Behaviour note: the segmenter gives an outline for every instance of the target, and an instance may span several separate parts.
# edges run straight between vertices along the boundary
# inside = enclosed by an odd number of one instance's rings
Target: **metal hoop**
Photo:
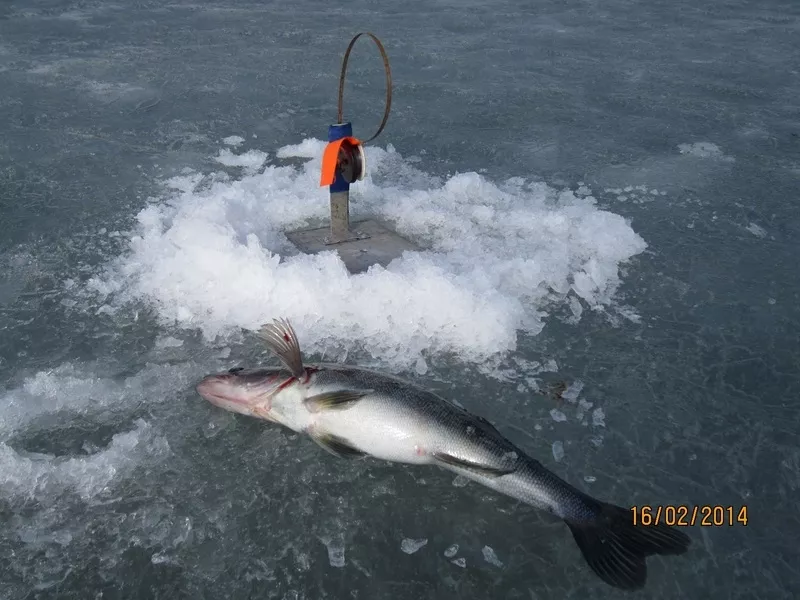
[[[373,136],[363,141],[368,142],[374,140],[383,130],[388,120],[391,106],[392,94],[392,84],[391,71],[388,57],[383,46],[378,38],[373,34],[369,32],[362,32],[353,37],[348,46],[343,59],[342,67],[339,81],[338,102],[338,118],[337,123],[343,123],[343,103],[344,87],[347,68],[350,53],[356,41],[363,35],[368,35],[376,44],[383,60],[386,79],[386,100],[383,118],[377,131]]]

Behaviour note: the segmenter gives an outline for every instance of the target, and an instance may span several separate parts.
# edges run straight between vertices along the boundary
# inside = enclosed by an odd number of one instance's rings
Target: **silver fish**
[[[342,364],[304,365],[294,329],[287,320],[277,320],[261,329],[260,336],[283,363],[283,368],[234,369],[205,377],[196,389],[209,402],[227,410],[279,423],[297,432],[304,432],[329,453],[345,458],[361,458],[367,456],[401,463],[434,464],[564,519],[590,568],[606,583],[629,591],[643,587],[647,577],[646,557],[657,554],[666,555],[683,554],[691,541],[682,531],[662,524],[648,526],[634,525],[631,510],[595,499],[570,485],[505,438],[491,423],[450,401],[396,377]]]

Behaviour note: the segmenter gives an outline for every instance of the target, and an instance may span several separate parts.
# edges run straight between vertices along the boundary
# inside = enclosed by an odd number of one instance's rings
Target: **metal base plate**
[[[366,271],[372,264],[379,264],[385,267],[394,259],[398,257],[405,251],[418,251],[419,247],[373,220],[351,221],[350,228],[354,233],[366,234],[368,238],[352,240],[334,244],[326,243],[330,235],[330,227],[290,232],[286,233],[287,239],[301,251],[308,254],[312,254],[328,250],[336,251],[345,264],[349,272],[354,274]]]

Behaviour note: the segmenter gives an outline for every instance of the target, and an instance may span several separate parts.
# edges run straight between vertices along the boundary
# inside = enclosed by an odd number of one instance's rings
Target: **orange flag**
[[[355,146],[362,144],[359,140],[353,137],[344,137],[344,138],[328,143],[325,149],[322,161],[321,177],[320,182],[320,186],[330,186],[334,182],[339,150],[343,142],[347,142]]]

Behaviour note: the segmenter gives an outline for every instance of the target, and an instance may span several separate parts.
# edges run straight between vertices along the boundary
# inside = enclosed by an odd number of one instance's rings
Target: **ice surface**
[[[54,501],[60,493],[70,491],[85,500],[104,492],[112,482],[126,476],[135,467],[143,462],[156,463],[168,458],[170,448],[164,435],[147,420],[139,418],[130,425],[120,427],[107,443],[83,442],[82,453],[59,455],[25,451],[13,440],[16,433],[54,430],[69,427],[69,419],[82,415],[90,415],[114,423],[125,417],[127,411],[144,403],[158,403],[173,397],[175,393],[186,388],[194,375],[191,365],[150,365],[125,378],[97,375],[97,365],[74,365],[66,363],[56,368],[38,372],[25,379],[19,387],[0,392],[3,409],[0,413],[0,488],[4,496],[17,499],[34,498],[43,503]]]
[[[360,343],[368,352],[393,367],[425,370],[421,352],[453,352],[465,361],[479,362],[515,347],[517,330],[539,333],[548,307],[577,295],[590,307],[609,305],[620,282],[619,265],[644,250],[646,245],[622,217],[597,208],[594,199],[517,179],[495,183],[476,173],[458,174],[443,182],[414,168],[395,151],[368,146],[370,176],[360,184],[359,206],[394,224],[399,232],[430,248],[424,252],[407,254],[385,268],[376,267],[364,274],[350,276],[336,254],[296,255],[282,232],[307,225],[328,211],[326,192],[317,185],[323,142],[309,139],[298,145],[281,148],[278,157],[311,158],[301,166],[267,166],[263,173],[246,175],[241,179],[184,175],[169,181],[175,196],[152,203],[138,215],[138,225],[127,252],[87,286],[113,307],[143,299],[154,307],[163,322],[201,330],[209,338],[241,328],[254,330],[278,315],[291,318],[307,352],[323,352],[330,345]],[[266,159],[263,153],[252,152],[236,157],[225,148],[217,158],[226,164],[258,166]]]
[[[0,306],[9,305],[18,298],[27,283],[33,279],[39,270],[36,259],[28,253],[13,253],[9,254],[0,254]]]
[[[62,459],[49,455],[17,452],[5,443],[0,442],[0,492],[4,497],[17,496],[39,500],[52,499],[62,492],[68,490],[88,499],[106,490],[109,483],[116,477],[123,477],[146,456],[163,458],[169,451],[169,446],[165,438],[154,433],[150,424],[139,418],[133,431],[114,435],[108,447],[95,453],[85,456]]]
[[[416,552],[426,545],[428,542],[427,538],[417,539],[404,538],[401,543],[401,549],[404,553],[408,554],[412,554]]]
[[[121,379],[98,375],[92,365],[76,365],[65,363],[52,369],[40,371],[25,379],[20,387],[5,391],[0,390],[0,405],[4,406],[0,414],[0,436],[5,436],[29,423],[34,419],[41,419],[52,415],[55,423],[61,419],[55,415],[60,411],[69,411],[75,413],[97,412],[121,407],[128,403],[139,402],[157,403],[173,397],[176,392],[184,389],[192,382],[196,372],[192,365],[149,365],[133,375]]]
[[[0,435],[6,477],[29,470],[0,493],[0,595],[4,598],[186,597],[369,598],[384,595],[441,599],[619,597],[582,563],[569,532],[479,485],[454,490],[446,473],[360,461],[343,464],[319,452],[311,441],[270,424],[215,410],[192,393],[196,376],[145,361],[200,361],[202,372],[256,363],[268,356],[245,331],[283,311],[299,322],[304,346],[334,361],[349,355],[376,368],[399,368],[481,413],[538,459],[557,436],[573,451],[553,468],[570,481],[604,471],[582,485],[608,501],[761,503],[758,536],[744,527],[703,528],[689,559],[653,560],[643,598],[799,597],[794,530],[800,459],[793,401],[798,395],[796,245],[797,149],[796,2],[667,2],[497,3],[347,4],[386,43],[396,81],[392,116],[379,144],[394,143],[412,158],[370,144],[367,180],[352,187],[354,216],[373,213],[428,249],[359,278],[340,277],[336,261],[300,261],[280,231],[315,225],[327,213],[327,196],[301,155],[318,164],[320,141],[301,141],[307,130],[320,138],[335,113],[336,77],[352,23],[337,5],[299,1],[276,13],[254,3],[36,1],[0,4]],[[516,388],[551,356],[565,378],[592,381],[591,401],[617,416],[606,446],[580,394],[553,437],[548,402]],[[477,549],[493,539],[521,568],[499,569],[468,553],[480,568],[468,573],[445,560],[398,560],[401,532],[424,532],[441,553],[448,538]],[[379,58],[368,42],[352,55],[345,108],[359,135],[373,128],[383,91]],[[602,255],[603,241],[581,239],[589,220],[613,213],[633,221],[600,228],[622,247],[634,229],[652,250],[630,263]],[[347,531],[346,569],[331,568],[319,536],[325,531]],[[474,369],[515,345],[504,382],[489,381]],[[643,321],[608,328],[609,315],[631,314],[616,303],[635,306]],[[170,197],[159,191],[158,180],[187,167]],[[111,261],[92,284],[98,298],[80,295],[88,278]],[[513,174],[548,182],[515,189]],[[547,229],[570,209],[568,229]],[[571,426],[579,409],[588,429]],[[38,377],[46,390],[26,389]]]
[[[216,352],[215,356],[220,359],[227,359],[230,355],[231,351],[230,347],[227,346],[220,349],[220,350]]]
[[[502,567],[503,563],[500,561],[495,552],[492,548],[488,546],[484,546],[482,549],[482,553],[484,558],[486,562],[493,565],[493,566]]]

